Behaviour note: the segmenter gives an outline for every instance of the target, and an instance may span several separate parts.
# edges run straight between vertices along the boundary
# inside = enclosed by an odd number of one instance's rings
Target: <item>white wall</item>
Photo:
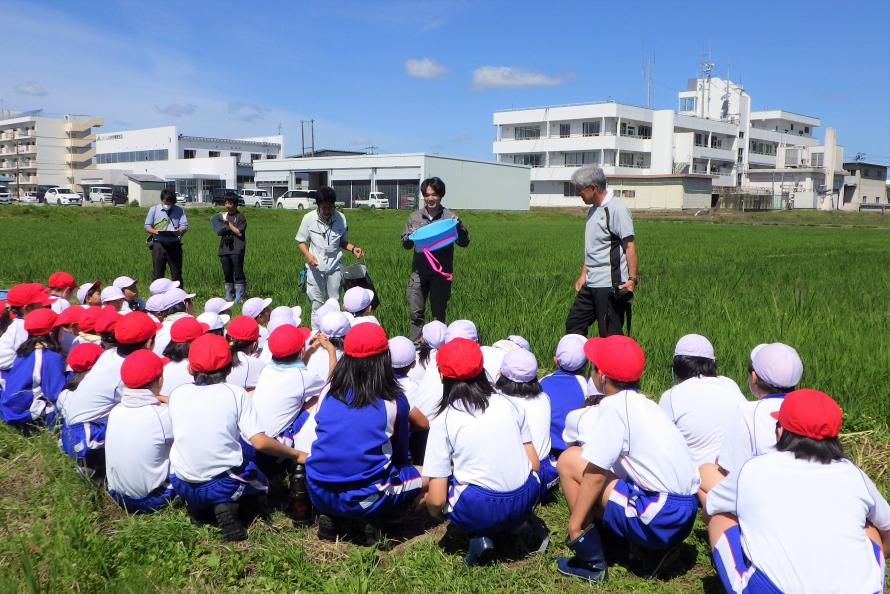
[[[439,177],[446,183],[446,196],[444,202],[450,208],[459,209],[505,210],[529,210],[529,168],[520,166],[471,161],[428,155],[424,159],[422,178]]]
[[[96,154],[168,149],[168,159],[176,158],[177,142],[177,129],[175,125],[155,128],[130,130],[97,134],[96,141]]]
[[[51,118],[39,117],[35,120],[37,172],[37,185],[56,185],[67,188],[74,188],[67,178],[69,167],[66,160],[67,154],[65,125],[63,118]]]
[[[237,166],[234,158],[230,157],[219,158],[176,159],[167,161],[150,161],[134,163],[125,163],[103,164],[95,166],[100,170],[115,170],[154,175],[166,180],[198,178],[226,180],[226,188],[237,188]]]

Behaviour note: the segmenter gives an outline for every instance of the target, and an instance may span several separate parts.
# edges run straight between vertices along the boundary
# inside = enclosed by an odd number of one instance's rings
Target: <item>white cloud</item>
[[[231,119],[247,122],[254,122],[263,119],[268,109],[255,104],[239,102],[230,102],[227,109],[228,114]]]
[[[155,106],[155,110],[160,114],[172,117],[180,117],[186,115],[193,115],[196,110],[196,106],[192,104],[171,103],[163,107]]]
[[[405,70],[408,75],[414,78],[423,79],[436,79],[447,75],[448,69],[429,58],[421,59],[408,59],[405,63]]]
[[[48,94],[45,88],[39,83],[32,81],[27,81],[16,85],[14,89],[18,94],[36,96],[45,96]]]
[[[508,88],[542,86],[556,86],[572,79],[574,75],[553,76],[516,67],[496,66],[483,66],[473,70],[473,88],[480,90],[492,88]]]

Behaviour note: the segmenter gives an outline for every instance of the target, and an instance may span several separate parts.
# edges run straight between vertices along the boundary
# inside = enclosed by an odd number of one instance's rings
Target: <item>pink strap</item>
[[[436,242],[420,249],[426,257],[431,268],[449,281],[453,280],[453,275],[443,271],[442,265],[438,260],[430,251],[433,250],[456,239],[457,235],[457,231]]]

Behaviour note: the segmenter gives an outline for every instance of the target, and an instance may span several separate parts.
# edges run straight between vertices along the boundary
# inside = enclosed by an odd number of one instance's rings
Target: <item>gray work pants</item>
[[[306,266],[307,278],[306,289],[307,295],[311,302],[312,312],[316,311],[324,302],[330,298],[340,299],[340,290],[342,279],[342,267],[329,272],[322,272],[316,267]]]
[[[407,289],[407,298],[410,326],[410,338],[415,344],[419,343],[425,321],[426,302],[429,298],[431,318],[446,323],[446,316],[447,304],[451,294],[452,283],[441,275],[423,276],[413,271],[409,278]]]

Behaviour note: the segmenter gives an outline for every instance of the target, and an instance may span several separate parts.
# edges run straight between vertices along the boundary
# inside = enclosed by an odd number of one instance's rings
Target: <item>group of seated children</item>
[[[755,400],[747,401],[733,380],[718,375],[715,351],[707,338],[693,333],[678,340],[671,364],[676,383],[656,401],[639,392],[645,366],[644,351],[632,338],[616,335],[598,339],[566,334],[555,347],[555,371],[539,379],[539,362],[522,336],[513,336],[482,346],[476,326],[469,320],[427,323],[418,345],[399,335],[390,339],[372,312],[373,292],[356,286],[345,293],[346,312],[332,299],[312,313],[311,328],[302,327],[300,307],[271,307],[271,299],[247,299],[239,316],[231,316],[232,303],[214,297],[195,318],[191,296],[166,278],[152,283],[150,298],[142,304],[135,281],[124,276],[104,302],[98,281],[77,286],[68,273],[56,273],[48,284],[26,283],[11,287],[0,318],[0,414],[7,424],[24,431],[57,429],[61,448],[85,475],[104,482],[111,497],[130,513],[149,513],[181,499],[194,523],[216,523],[227,541],[247,538],[245,515],[260,508],[267,492],[289,486],[289,510],[297,522],[309,522],[314,507],[320,538],[334,539],[357,528],[369,541],[418,506],[460,528],[469,538],[466,564],[489,563],[497,554],[496,538],[528,527],[536,504],[556,500],[555,486],[560,485],[569,511],[566,544],[572,555],[556,559],[558,572],[593,582],[607,580],[608,565],[603,533],[624,542],[635,571],[655,576],[690,533],[701,508],[719,578],[729,592],[831,591],[872,592],[883,589],[884,556],[890,549],[890,508],[871,480],[846,457],[838,439],[843,414],[837,404],[823,392],[799,387],[804,368],[796,350],[782,343],[758,345],[751,353],[747,385]],[[80,305],[67,303],[76,287]]]

